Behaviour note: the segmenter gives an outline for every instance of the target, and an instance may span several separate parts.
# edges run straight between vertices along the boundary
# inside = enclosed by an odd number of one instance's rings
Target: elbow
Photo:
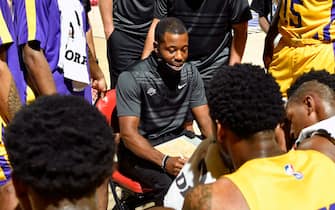
[[[30,70],[34,69],[34,65],[35,67],[39,62],[38,54],[39,52],[40,51],[34,52],[36,50],[32,49],[24,49],[23,51],[23,55],[22,57],[25,64],[28,70]],[[26,45],[25,48],[28,48]]]
[[[120,138],[121,138],[123,143],[126,147],[127,148],[129,149],[131,142],[132,136],[129,132],[125,131],[122,131],[122,128],[120,131]]]
[[[35,56],[29,56],[31,55],[24,54],[23,59],[24,62],[26,67],[27,67],[27,70],[30,71],[33,69],[34,65],[36,62],[36,58],[33,57]]]
[[[0,79],[2,74],[3,74],[4,70],[8,68],[7,63],[1,59],[0,60]]]

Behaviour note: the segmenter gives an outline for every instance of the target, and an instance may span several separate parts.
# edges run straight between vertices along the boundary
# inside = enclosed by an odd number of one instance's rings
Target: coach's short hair
[[[5,144],[13,170],[13,178],[29,186],[42,196],[74,199],[88,196],[95,192],[96,188],[102,184],[105,179],[111,175],[112,171],[114,151],[114,139],[113,134],[105,119],[96,108],[80,97],[76,96],[66,96],[55,95],[51,96],[43,96],[38,98],[31,104],[22,108],[16,115],[5,131]]]
[[[163,18],[163,19],[159,21],[155,29],[155,42],[156,40],[159,44],[160,43],[164,41],[164,34],[167,32],[174,34],[182,34],[187,33],[187,30],[185,26],[181,20],[177,18],[173,17],[166,17],[168,18]]]
[[[237,65],[223,67],[217,71],[210,83],[208,91],[208,100],[212,118],[227,126],[238,136],[243,138],[248,137],[256,132],[274,129],[284,116],[284,107],[279,87],[271,75],[267,74],[262,67],[249,64],[235,64]]]

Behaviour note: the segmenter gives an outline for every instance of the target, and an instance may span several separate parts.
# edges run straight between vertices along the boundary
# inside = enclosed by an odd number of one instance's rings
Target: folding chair
[[[120,210],[128,210],[135,209],[136,207],[144,205],[152,200],[152,189],[143,188],[140,183],[129,178],[124,175],[118,171],[117,166],[111,177],[110,184],[111,191],[115,202],[115,205],[113,209]],[[113,115],[116,116],[116,89],[112,89],[107,91],[105,97],[100,98],[97,100],[95,105],[100,112],[105,116],[108,123],[111,127],[116,126],[117,121],[113,119]],[[121,188],[122,192],[121,196],[118,196],[117,191],[117,186]]]

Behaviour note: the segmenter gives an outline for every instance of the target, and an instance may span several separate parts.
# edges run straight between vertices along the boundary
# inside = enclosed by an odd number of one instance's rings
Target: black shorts
[[[118,76],[122,72],[126,70],[128,66],[141,59],[141,56],[143,49],[145,37],[141,37],[134,35],[125,33],[116,29],[107,40],[107,55],[109,66],[110,77],[111,85],[111,89],[115,88]]]

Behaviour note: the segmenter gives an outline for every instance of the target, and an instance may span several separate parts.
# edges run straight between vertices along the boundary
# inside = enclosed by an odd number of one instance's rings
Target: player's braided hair
[[[208,93],[208,99],[212,118],[227,126],[237,135],[241,137],[247,137],[259,131],[274,129],[279,122],[283,119],[284,113],[283,101],[282,100],[278,85],[271,75],[265,73],[264,69],[258,66],[247,64],[237,64],[233,66],[226,66],[218,70],[216,74],[211,81]]]
[[[111,175],[114,152],[114,138],[111,130],[108,126],[105,119],[96,108],[80,97],[74,96],[64,96],[54,95],[41,97],[31,104],[22,108],[17,114],[7,128],[5,134],[5,144],[13,169],[13,177],[31,187],[42,196],[74,199],[90,195],[95,192],[96,188],[101,185],[106,178]]]

